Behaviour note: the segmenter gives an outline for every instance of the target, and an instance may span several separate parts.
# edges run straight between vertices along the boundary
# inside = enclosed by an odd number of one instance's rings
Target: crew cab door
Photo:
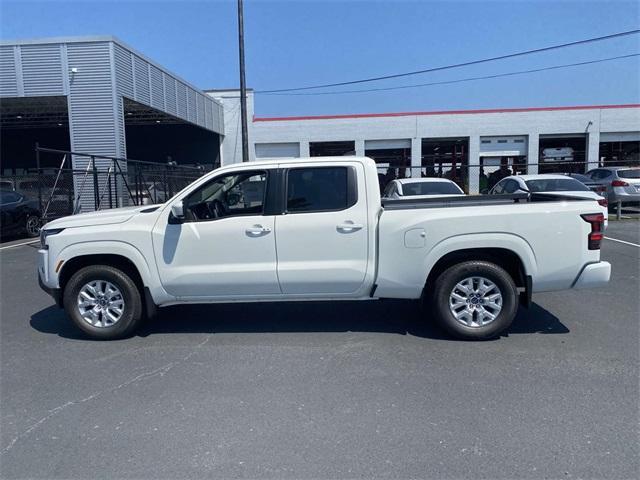
[[[262,296],[280,293],[276,272],[276,258],[274,224],[274,216],[267,214],[266,205],[270,169],[240,169],[231,173],[218,175],[189,193],[170,203],[182,200],[185,217],[182,223],[175,221],[168,206],[158,220],[153,231],[154,252],[162,285],[169,294],[182,297],[213,298]]]
[[[278,264],[278,277],[283,294],[302,294],[306,295],[323,294],[354,294],[362,287],[367,270],[369,241],[368,213],[366,191],[358,186],[364,186],[364,168],[359,164],[332,162],[325,165],[311,164],[281,164],[284,190],[284,213],[276,217],[276,237]]]

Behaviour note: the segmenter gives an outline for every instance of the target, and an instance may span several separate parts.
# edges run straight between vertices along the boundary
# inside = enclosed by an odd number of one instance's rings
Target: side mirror
[[[482,189],[480,192],[480,194],[486,195],[489,194],[489,190],[485,188],[486,189]]]
[[[171,212],[170,223],[181,223],[185,220],[183,201],[179,201],[171,204]]]

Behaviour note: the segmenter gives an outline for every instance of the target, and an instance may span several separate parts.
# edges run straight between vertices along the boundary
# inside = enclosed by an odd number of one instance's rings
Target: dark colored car
[[[41,213],[36,200],[32,200],[17,192],[8,190],[0,190],[0,232],[2,236],[9,235],[26,234],[30,237],[35,237],[39,235]]]
[[[606,187],[595,181],[589,176],[584,174],[572,173],[560,173],[562,174],[575,179],[581,182],[591,190],[606,198],[607,196],[606,191],[607,191]]]

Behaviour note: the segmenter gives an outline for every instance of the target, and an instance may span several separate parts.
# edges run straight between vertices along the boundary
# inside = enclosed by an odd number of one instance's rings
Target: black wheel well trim
[[[89,254],[85,255],[79,255],[64,262],[59,274],[59,289],[63,292],[70,278],[78,271],[86,266],[97,265],[104,265],[117,268],[128,274],[138,289],[146,306],[148,301],[147,296],[148,289],[144,284],[142,277],[136,265],[128,258],[122,255],[116,254]],[[148,293],[151,303],[153,303],[150,293]]]
[[[519,255],[515,252],[506,248],[497,248],[488,247],[484,248],[462,249],[450,252],[441,257],[432,267],[427,277],[423,292],[423,299],[427,293],[433,291],[433,287],[436,280],[443,272],[452,266],[467,261],[485,261],[493,263],[499,266],[509,273],[518,288],[523,289],[520,295],[520,302],[526,306],[531,302],[531,276],[527,275],[525,267]]]

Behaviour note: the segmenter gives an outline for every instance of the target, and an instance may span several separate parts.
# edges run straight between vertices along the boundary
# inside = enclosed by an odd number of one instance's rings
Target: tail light
[[[621,180],[615,180],[611,182],[611,186],[614,187],[625,187],[630,185],[626,182]]]
[[[603,198],[598,200],[598,204],[606,208],[608,207],[608,200],[605,198]]]
[[[591,224],[591,231],[588,235],[588,250],[599,250],[600,248],[601,241],[603,237],[604,215],[601,212],[596,214],[585,214],[581,215],[582,219]]]

